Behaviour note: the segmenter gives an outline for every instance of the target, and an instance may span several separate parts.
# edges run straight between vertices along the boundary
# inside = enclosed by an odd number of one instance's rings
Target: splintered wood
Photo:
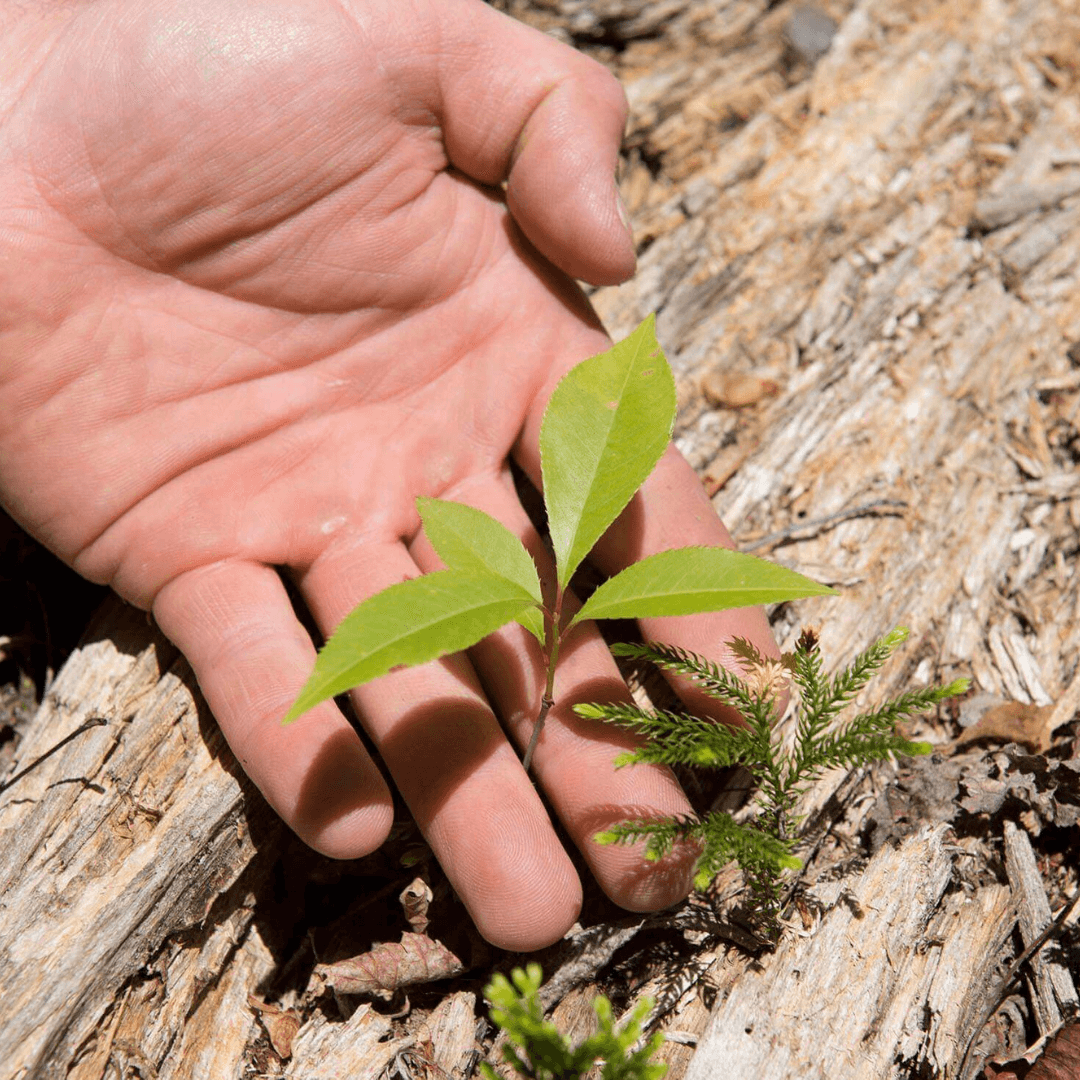
[[[1002,990],[1001,971],[1077,885],[1075,851],[1031,857],[1028,832],[1040,843],[1056,820],[1051,802],[1071,763],[975,748],[996,718],[1024,722],[1028,748],[1065,758],[1080,703],[1080,104],[1080,10],[1069,0],[820,0],[811,16],[792,0],[498,0],[496,6],[592,51],[623,77],[631,107],[622,180],[641,255],[634,281],[590,293],[612,336],[622,337],[651,311],[679,382],[678,439],[733,533],[746,547],[840,588],[840,597],[782,606],[773,616],[778,639],[789,648],[803,623],[816,625],[827,664],[841,664],[897,624],[913,634],[871,689],[878,698],[910,684],[970,675],[979,694],[965,711],[916,724],[910,735],[939,744],[943,757],[906,776],[888,765],[854,777],[832,773],[808,793],[803,809],[813,827],[800,914],[775,953],[756,957],[705,933],[664,1008],[670,1080],[933,1076],[971,1080],[991,1053],[1015,1056],[1075,1006],[1068,970],[1048,955]],[[455,947],[474,982],[407,1015],[303,987],[319,961],[310,927],[275,927],[285,833],[229,755],[181,657],[134,612],[111,604],[59,676],[15,754],[12,777],[93,716],[103,717],[0,794],[0,1079],[470,1076],[479,1054],[477,987],[500,957]],[[545,1003],[574,1031],[587,1030],[597,967],[565,965]],[[632,949],[641,919],[601,934],[602,965]],[[374,902],[390,908],[415,873],[394,866]],[[960,741],[961,727],[1002,706],[977,736]],[[399,941],[411,926],[402,912],[389,933],[364,945]],[[949,832],[955,814],[967,814],[968,835]],[[433,919],[448,903],[434,878]],[[961,749],[979,768],[953,767]]]
[[[884,847],[861,875],[814,889],[810,894],[824,912],[812,933],[791,933],[759,970],[741,970],[718,987],[726,999],[711,1019],[686,1076],[688,1080],[707,1080],[720,1075],[770,1080],[842,1076],[872,1080],[912,1075],[929,1066],[934,1076],[955,1076],[980,1005],[1015,917],[1008,888],[992,885],[972,897],[945,893],[952,879],[953,856],[948,850],[947,831],[941,828],[909,838],[898,848]]]
[[[0,800],[0,889],[4,906],[0,976],[4,990],[0,1024],[0,1076],[101,1076],[110,1059],[150,1060],[162,1079],[187,1056],[189,1069],[206,1053],[242,1055],[251,1033],[253,1017],[245,1002],[250,989],[271,970],[266,949],[235,949],[252,915],[242,904],[221,912],[196,945],[161,951],[169,937],[204,922],[216,900],[227,891],[253,857],[252,826],[272,840],[282,829],[260,799],[245,806],[245,787],[235,770],[221,767],[228,752],[218,731],[199,712],[190,692],[190,671],[172,646],[151,631],[142,613],[114,603],[58,676],[19,750],[19,764],[28,765],[86,719],[100,715],[109,722],[88,730],[30,772]]]
[[[1080,653],[1080,591],[1075,567],[1080,504],[1076,463],[1080,396],[1076,389],[1080,291],[1075,287],[1080,249],[1080,114],[1072,88],[1076,62],[1055,81],[1045,77],[1080,18],[1071,4],[861,3],[850,9],[811,78],[783,92],[736,133],[714,132],[716,154],[692,182],[695,212],[647,247],[634,282],[592,296],[616,337],[652,310],[682,385],[679,445],[705,475],[729,529],[752,550],[766,537],[770,557],[843,587],[840,599],[803,606],[800,615],[820,623],[825,655],[850,658],[872,632],[910,625],[938,675],[972,674],[979,688],[1020,704],[1050,705],[1072,683]],[[714,386],[739,374],[781,387],[749,409],[718,406]],[[658,80],[653,72],[628,87],[637,112],[648,113]]]
[[[1051,913],[1029,838],[1013,822],[1006,822],[1004,829],[1006,868],[1015,896],[1020,928],[1025,946],[1030,946],[1051,922]],[[1058,1030],[1064,1017],[1074,1016],[1080,1004],[1071,974],[1066,966],[1059,961],[1037,956],[1032,963],[1036,988],[1034,1003],[1039,1030],[1048,1033]]]

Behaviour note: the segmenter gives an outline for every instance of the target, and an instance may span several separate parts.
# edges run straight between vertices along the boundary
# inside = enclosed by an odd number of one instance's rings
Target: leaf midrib
[[[576,524],[566,552],[569,561],[581,533],[584,515],[581,511],[589,505],[590,497],[596,486],[596,481],[607,449],[610,445],[610,435],[615,426],[620,410],[624,408],[625,390],[630,381],[641,353],[640,346],[627,362],[624,380],[620,387],[615,409],[610,411],[610,420],[607,426],[601,453],[596,457],[595,466],[587,486],[579,503],[579,511]],[[648,348],[647,341],[642,347]],[[563,568],[559,568],[561,578]]]
[[[408,638],[427,631],[458,618],[464,613],[474,613],[481,614],[492,609],[515,603],[515,597],[506,597],[478,605],[462,605],[452,612],[442,614],[439,618],[417,623],[406,631],[397,635],[376,649],[362,654],[347,664],[336,666],[330,671],[319,682],[311,684],[308,688],[312,693],[321,693],[324,688],[345,677],[348,672],[362,665],[366,665],[381,654],[386,652]],[[534,600],[514,582],[509,582],[518,590],[522,609],[534,604]],[[435,573],[456,573],[448,570]],[[424,578],[432,578],[435,574],[428,574]],[[328,646],[333,640],[333,636],[327,643]]]

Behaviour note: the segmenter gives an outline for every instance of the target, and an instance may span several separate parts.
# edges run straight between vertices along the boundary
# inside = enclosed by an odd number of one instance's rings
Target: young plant
[[[512,983],[499,973],[483,991],[492,1006],[490,1018],[506,1032],[507,1041],[502,1050],[504,1058],[520,1076],[536,1080],[578,1080],[588,1074],[598,1060],[602,1060],[601,1077],[605,1080],[659,1080],[666,1073],[667,1065],[649,1063],[663,1042],[663,1036],[657,1032],[644,1047],[636,1051],[631,1049],[641,1036],[642,1026],[652,1007],[648,999],[641,1002],[621,1029],[615,1030],[611,1003],[601,994],[592,1001],[599,1021],[599,1030],[573,1049],[552,1022],[545,1021],[538,994],[542,979],[540,965],[531,962],[525,970],[518,968],[511,972]],[[480,1064],[481,1074],[488,1080],[499,1080],[495,1070],[486,1062]]]
[[[908,634],[898,627],[855,658],[851,665],[831,677],[824,674],[815,634],[804,630],[795,648],[777,661],[764,657],[748,642],[738,639],[731,644],[745,677],[738,677],[692,653],[666,645],[615,645],[616,654],[647,659],[665,669],[691,677],[710,696],[741,711],[746,727],[732,727],[680,713],[645,710],[632,705],[590,704],[575,706],[579,715],[606,720],[650,738],[645,745],[616,759],[616,768],[640,761],[722,768],[738,765],[748,769],[758,790],[756,816],[742,824],[725,812],[711,812],[701,819],[628,820],[594,837],[600,844],[646,842],[645,858],[659,861],[680,841],[693,841],[702,849],[695,870],[695,887],[705,889],[723,866],[734,859],[742,868],[751,892],[752,907],[772,929],[778,914],[783,871],[802,867],[793,852],[798,836],[797,799],[826,770],[835,766],[856,767],[896,754],[917,755],[931,753],[931,743],[910,741],[896,733],[896,724],[968,689],[966,679],[905,693],[837,725],[836,719]],[[796,690],[798,718],[792,747],[787,748],[773,730],[778,720],[776,700],[790,681]]]
[[[288,723],[323,700],[403,666],[417,665],[469,647],[500,627],[516,620],[538,639],[546,666],[546,684],[524,765],[527,769],[555,694],[554,680],[560,651],[569,636],[587,620],[689,614],[825,594],[833,591],[785,568],[722,548],[692,547],[661,552],[635,563],[601,585],[571,619],[564,618],[564,598],[572,575],[650,473],[668,444],[676,413],[675,380],[655,336],[654,319],[651,315],[625,340],[574,367],[557,385],[545,410],[540,434],[543,492],[557,576],[549,595],[544,596],[536,566],[519,539],[499,522],[475,508],[430,497],[416,500],[425,533],[447,569],[393,585],[363,602],[346,617],[319,654],[314,671],[284,720]]]

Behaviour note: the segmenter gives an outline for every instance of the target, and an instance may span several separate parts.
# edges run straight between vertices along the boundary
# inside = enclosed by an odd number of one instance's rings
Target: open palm
[[[295,831],[327,854],[357,856],[380,844],[390,824],[390,796],[355,732],[331,702],[285,730],[278,723],[310,671],[314,653],[275,568],[287,568],[324,633],[370,593],[439,564],[418,530],[416,495],[455,499],[492,512],[544,558],[509,477],[510,456],[539,484],[539,417],[558,376],[608,343],[570,277],[613,283],[633,272],[633,250],[619,214],[612,175],[625,109],[617,84],[592,62],[472,0],[259,0],[243,3],[100,0],[30,26],[0,102],[0,393],[0,500],[26,527],[82,573],[150,611],[189,659],[207,699],[244,768]],[[521,627],[508,627],[464,656],[383,678],[353,692],[359,715],[482,933],[507,947],[532,948],[560,936],[576,915],[581,885],[504,733],[526,740],[543,682],[538,649]],[[568,702],[626,693],[601,641],[584,634],[560,671],[561,700],[537,752],[535,773],[608,894],[630,908],[664,907],[686,891],[685,865],[647,876],[627,849],[595,847],[587,838],[627,812],[682,813],[684,798],[665,770],[609,768],[623,737],[573,718]],[[661,547],[727,540],[684,462],[672,451],[602,547],[611,567]],[[765,642],[768,631],[754,612],[703,618],[667,638],[738,632]]]

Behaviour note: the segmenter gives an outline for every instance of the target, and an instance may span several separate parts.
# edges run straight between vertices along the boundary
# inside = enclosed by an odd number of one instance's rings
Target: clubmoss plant
[[[641,1037],[643,1025],[653,1005],[646,999],[638,1005],[622,1028],[615,1029],[612,1007],[606,996],[600,995],[592,1001],[599,1023],[599,1030],[573,1049],[551,1021],[545,1021],[538,993],[542,980],[541,967],[531,962],[526,969],[513,969],[510,980],[498,973],[483,992],[492,1005],[490,1016],[508,1035],[501,1053],[518,1075],[533,1080],[578,1080],[588,1074],[598,1061],[603,1061],[600,1074],[603,1080],[661,1080],[667,1069],[666,1065],[650,1063],[650,1059],[663,1043],[663,1036],[658,1032],[639,1050],[632,1049]],[[490,1063],[480,1064],[481,1074],[488,1080],[498,1080],[498,1075]]]
[[[757,790],[757,814],[742,824],[725,812],[712,812],[699,819],[627,820],[594,837],[600,844],[646,842],[645,857],[654,861],[663,858],[678,841],[691,841],[701,847],[695,870],[695,887],[705,889],[724,865],[733,860],[742,868],[750,890],[751,906],[770,930],[776,928],[785,871],[802,867],[794,852],[798,837],[797,801],[812,783],[833,766],[856,767],[894,755],[922,755],[933,750],[930,743],[911,741],[896,732],[896,725],[967,689],[967,679],[907,692],[837,724],[836,720],[909,633],[899,627],[873,644],[845,668],[831,677],[825,674],[815,633],[804,630],[794,650],[775,660],[763,657],[750,642],[738,639],[730,645],[744,674],[741,678],[694,654],[668,645],[615,645],[616,654],[648,660],[664,669],[691,677],[711,697],[738,710],[747,722],[743,728],[724,725],[689,715],[620,704],[584,704],[575,707],[579,715],[605,720],[649,737],[643,746],[616,759],[617,768],[641,761],[722,768],[739,765],[749,769]],[[778,698],[787,685],[794,684],[798,713],[792,745],[786,747],[776,731]]]
[[[555,677],[560,651],[571,634],[587,620],[688,614],[828,594],[833,590],[764,560],[717,547],[691,547],[657,553],[633,564],[601,585],[571,618],[565,618],[564,599],[572,575],[647,478],[668,445],[676,412],[674,377],[655,336],[654,319],[651,315],[625,340],[574,367],[557,385],[545,410],[540,433],[543,490],[556,574],[550,588],[542,589],[537,567],[519,539],[499,522],[475,508],[431,497],[416,500],[424,531],[447,568],[393,585],[363,602],[346,617],[319,654],[314,671],[284,720],[290,722],[321,701],[403,666],[413,666],[470,647],[508,622],[521,623],[539,642],[546,668],[546,683],[524,764],[527,769],[555,694]]]

